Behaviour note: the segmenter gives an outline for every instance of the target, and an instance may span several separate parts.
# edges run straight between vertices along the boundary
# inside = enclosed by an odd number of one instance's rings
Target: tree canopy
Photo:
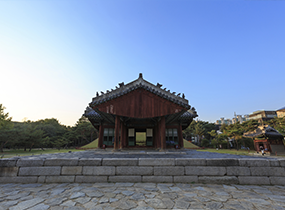
[[[0,103],[0,149],[2,153],[4,148],[23,148],[24,150],[28,149],[30,150],[35,147],[44,149],[45,148],[57,148],[59,149],[63,147],[79,147],[89,143],[94,140],[98,137],[98,133],[92,125],[87,118],[81,116],[74,126],[71,127],[60,124],[58,120],[54,118],[47,119],[43,119],[36,121],[12,122],[12,118],[8,116],[10,114],[4,112],[5,107]]]

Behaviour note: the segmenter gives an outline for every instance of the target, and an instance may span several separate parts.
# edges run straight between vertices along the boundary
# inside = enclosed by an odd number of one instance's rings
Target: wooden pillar
[[[159,120],[157,127],[156,125],[156,148],[159,149],[161,148],[160,135],[161,137],[160,131],[161,125]]]
[[[123,143],[124,148],[127,147],[128,143],[128,127],[124,125],[124,135],[125,137],[123,142],[124,144]]]
[[[114,150],[118,150],[119,148],[119,138],[120,124],[120,120],[119,116],[116,116],[115,121],[115,129],[114,144]]]
[[[161,119],[160,124],[160,139],[161,151],[164,151],[166,149],[166,145],[165,132],[165,117],[164,115]]]
[[[179,125],[178,130],[179,145],[180,148],[184,148],[183,140],[182,129],[182,125]]]
[[[157,131],[157,125],[154,126],[153,135],[153,146],[155,149],[158,148],[157,145],[157,134],[158,136]]]
[[[120,149],[124,148],[125,134],[125,127],[123,122],[121,122],[121,132],[120,147],[119,146]]]
[[[99,137],[98,144],[98,148],[102,148],[103,144],[104,132],[104,128],[102,124],[99,126]]]

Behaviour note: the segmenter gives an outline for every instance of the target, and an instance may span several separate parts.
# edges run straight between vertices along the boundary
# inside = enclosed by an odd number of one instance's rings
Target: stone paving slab
[[[58,209],[65,210],[86,209],[91,210],[100,209],[104,210],[121,209],[146,210],[161,209],[230,209],[234,210],[247,209],[274,209],[278,210],[285,209],[285,186],[231,185],[205,184],[174,184],[152,183],[127,183],[120,183],[72,184],[68,183],[60,184],[0,184],[0,210],[23,210],[27,209],[31,210],[53,210]]]
[[[23,164],[28,164],[30,160],[38,160],[37,165],[42,165],[42,159],[45,159],[45,165],[55,165],[55,163],[58,165],[77,165],[79,158],[79,165],[84,165],[88,162],[89,158],[98,158],[98,161],[93,162],[94,165],[101,165],[100,158],[114,158],[118,159],[127,158],[161,158],[177,158],[210,159],[207,164],[215,165],[220,164],[228,165],[229,160],[232,165],[236,158],[267,160],[281,159],[276,156],[268,156],[264,157],[256,156],[248,156],[227,154],[207,152],[202,152],[194,150],[189,149],[173,150],[168,150],[165,152],[160,152],[156,150],[139,150],[135,151],[131,150],[124,150],[115,152],[111,149],[96,149],[94,150],[88,150],[75,152],[65,153],[46,154],[40,155],[28,156],[14,157],[6,160],[6,162],[2,161],[0,162],[0,166],[15,166],[15,160],[19,159],[22,161],[18,161],[21,166],[26,166]],[[249,163],[245,159],[242,163],[245,165]],[[222,162],[218,159],[228,159]],[[104,165],[108,165],[107,161],[102,164]],[[269,162],[265,162],[263,163],[270,164]],[[285,165],[285,160],[282,166]],[[184,164],[181,162],[182,166]]]

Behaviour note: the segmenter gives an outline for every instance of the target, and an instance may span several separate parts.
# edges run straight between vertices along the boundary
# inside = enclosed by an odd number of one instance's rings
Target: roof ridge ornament
[[[141,73],[139,73],[139,78],[143,78],[143,74]]]
[[[159,83],[157,83],[157,87],[161,88],[163,85]]]

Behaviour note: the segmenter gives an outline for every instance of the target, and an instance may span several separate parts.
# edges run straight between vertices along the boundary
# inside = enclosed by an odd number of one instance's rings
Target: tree
[[[204,134],[203,134],[206,139],[210,139],[213,137],[208,133],[211,132],[212,130],[216,130],[216,125],[214,123],[210,123],[205,121],[198,121],[201,122],[205,131]]]
[[[64,145],[64,143],[68,144],[69,141],[63,138],[69,131],[66,127],[66,126],[60,124],[57,119],[53,118],[49,119],[40,120],[35,122],[34,122],[36,129],[40,130],[43,132],[41,141],[39,142],[40,144],[40,146],[43,150],[43,147],[54,147],[58,148]]]
[[[234,139],[236,144],[236,148],[237,150],[239,149],[238,142],[240,140],[242,140],[243,136],[242,138],[243,132],[244,132],[240,123],[238,122],[234,124],[229,125],[229,126],[226,128],[225,133],[228,137],[230,137]]]
[[[226,124],[222,124],[220,130],[222,132],[223,132],[227,129],[228,125]]]
[[[207,133],[213,138],[214,138],[218,135],[217,134],[215,130],[211,130],[211,131]]]
[[[285,117],[279,118],[275,117],[275,118],[267,122],[266,123],[275,129],[280,133],[284,135],[283,136],[285,135]]]
[[[203,123],[199,121],[195,126],[195,128],[194,132],[198,137],[198,144],[201,145],[201,141],[202,137],[203,136],[205,132],[205,128],[203,127]]]
[[[77,139],[77,145],[81,146],[87,143],[89,143],[98,137],[98,133],[96,129],[94,127],[86,117],[82,116],[77,122],[74,128],[74,133],[72,134],[75,134]]]
[[[13,123],[11,122],[12,118],[10,116],[9,118],[9,113],[4,113],[4,111],[5,107],[1,104],[0,105],[0,151],[3,152],[3,149],[6,143],[8,143],[9,139],[7,138],[8,136],[9,131],[13,128]]]
[[[28,147],[30,152],[34,146],[38,147],[40,145],[43,135],[43,131],[40,129],[38,129],[34,122],[29,121],[25,121],[27,122],[21,123],[18,127],[17,125],[17,130],[20,135],[19,136],[18,142],[17,144],[22,147],[24,147],[24,150],[25,152]]]
[[[204,147],[208,147],[210,143],[211,142],[207,139],[202,139],[201,145]]]
[[[193,120],[190,124],[186,129],[182,131],[183,133],[183,135],[186,140],[191,139],[191,138],[194,134],[195,128],[196,123],[197,125],[196,121]]]
[[[217,134],[215,130],[210,131],[212,132],[207,132],[213,137],[212,144],[216,146],[221,144],[226,141],[227,141],[227,146],[229,149],[229,144],[228,140],[227,135],[223,134],[224,133]]]

